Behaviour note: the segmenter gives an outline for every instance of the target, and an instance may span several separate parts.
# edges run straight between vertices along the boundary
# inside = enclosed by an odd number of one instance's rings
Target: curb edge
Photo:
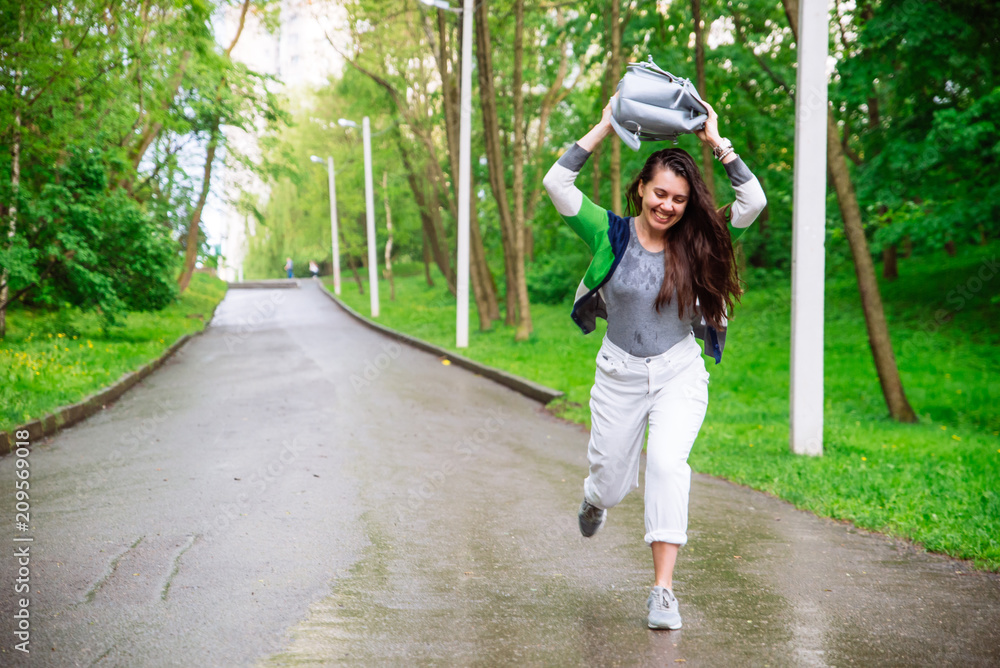
[[[349,315],[364,325],[385,335],[419,349],[447,359],[457,365],[507,387],[525,396],[545,404],[564,396],[562,392],[473,360],[417,338],[397,331],[368,319],[352,309],[326,288],[325,284],[319,283],[320,291],[328,297]]]

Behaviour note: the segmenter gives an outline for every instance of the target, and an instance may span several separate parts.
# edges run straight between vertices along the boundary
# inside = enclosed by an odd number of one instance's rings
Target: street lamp
[[[327,164],[329,187],[330,209],[332,240],[332,252],[333,272],[334,290],[336,295],[341,295],[339,243],[336,201],[335,178],[334,165],[332,155],[327,158]],[[310,158],[312,162],[320,164],[324,163],[323,159],[318,156],[312,155]]]
[[[797,91],[804,91],[796,96],[792,245],[792,287],[790,381],[790,448],[796,454],[823,455],[824,400],[824,280],[825,264],[827,161],[826,152],[828,84],[825,67],[828,56],[829,3],[824,0],[810,0],[799,4],[799,39],[797,43]]]
[[[377,264],[374,212],[371,155],[371,138],[369,116],[364,116],[362,123],[365,169],[365,179],[368,259],[370,290],[370,311],[373,318],[379,316],[379,310]],[[342,118],[337,123],[342,127],[358,127],[356,122]]]

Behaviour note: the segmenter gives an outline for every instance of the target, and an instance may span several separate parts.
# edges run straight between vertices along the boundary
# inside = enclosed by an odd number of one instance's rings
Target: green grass
[[[1000,571],[1000,413],[994,408],[1000,400],[1000,385],[994,377],[1000,365],[1000,324],[996,317],[1000,279],[992,263],[1000,245],[967,249],[952,259],[943,255],[900,260],[900,279],[881,286],[894,347],[908,398],[921,419],[918,425],[899,424],[889,419],[872,361],[855,279],[851,270],[828,276],[826,294],[824,455],[815,459],[789,453],[789,400],[790,286],[786,280],[750,285],[730,329],[723,364],[712,365],[708,416],[690,460],[694,469],[768,492],[820,515],[850,521],[860,527],[914,540],[930,550],[974,561],[979,568]],[[528,342],[515,343],[510,326],[479,333],[475,312],[470,317],[470,345],[461,354],[566,392],[566,397],[551,407],[561,417],[589,426],[589,393],[604,326],[586,337],[569,320],[569,303],[560,306],[532,305],[534,333]],[[442,287],[428,288],[420,276],[397,280],[397,301],[388,301],[388,285],[381,284],[381,323],[455,351],[455,300]],[[359,295],[355,283],[344,281],[343,300],[364,315],[368,313],[368,297]]]
[[[48,310],[13,307],[7,314],[7,337],[0,342],[0,429],[4,431],[52,412],[56,408],[78,402],[159,356],[182,335],[203,329],[206,321],[226,292],[226,284],[222,281],[197,272],[179,300],[162,311],[150,313],[130,313],[122,322],[123,326],[110,328],[106,334],[102,332],[97,315],[73,309]]]

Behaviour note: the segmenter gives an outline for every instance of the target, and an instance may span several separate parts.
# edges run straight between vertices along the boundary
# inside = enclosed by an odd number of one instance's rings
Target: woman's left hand
[[[708,116],[703,129],[695,131],[695,135],[702,141],[708,143],[714,147],[722,140],[718,128],[718,115],[709,103],[702,101],[708,112]]]

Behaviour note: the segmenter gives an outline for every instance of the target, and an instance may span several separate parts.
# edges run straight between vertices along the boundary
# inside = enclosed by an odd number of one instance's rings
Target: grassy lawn
[[[832,273],[827,278],[825,357],[825,452],[821,458],[802,457],[789,454],[789,378],[790,286],[786,280],[750,284],[730,329],[722,365],[711,364],[709,415],[690,459],[693,469],[766,491],[820,515],[851,521],[860,527],[911,539],[931,550],[974,561],[979,568],[1000,571],[1000,410],[1000,384],[992,378],[1000,366],[1000,324],[996,317],[1000,280],[993,262],[1000,244],[962,250],[954,259],[941,255],[900,260],[900,279],[882,286],[895,352],[909,400],[921,418],[918,425],[902,425],[889,420],[871,357],[852,267]],[[475,312],[470,317],[470,345],[461,354],[567,392],[553,409],[566,419],[589,425],[589,394],[604,327],[585,337],[569,319],[570,303],[558,306],[532,305],[534,333],[529,341],[515,344],[511,327],[478,333]],[[428,288],[422,277],[397,279],[397,301],[388,301],[388,285],[382,283],[380,323],[454,350],[455,307],[453,297],[442,287]],[[368,313],[368,296],[359,295],[355,283],[343,281],[343,300],[364,315]]]
[[[226,284],[222,281],[197,272],[180,300],[160,312],[129,314],[120,327],[113,327],[104,335],[95,313],[83,313],[76,309],[50,311],[13,306],[7,315],[7,337],[0,342],[0,429],[6,431],[15,426],[43,416],[62,406],[73,404],[159,356],[182,335],[203,329],[206,321],[226,292]]]

